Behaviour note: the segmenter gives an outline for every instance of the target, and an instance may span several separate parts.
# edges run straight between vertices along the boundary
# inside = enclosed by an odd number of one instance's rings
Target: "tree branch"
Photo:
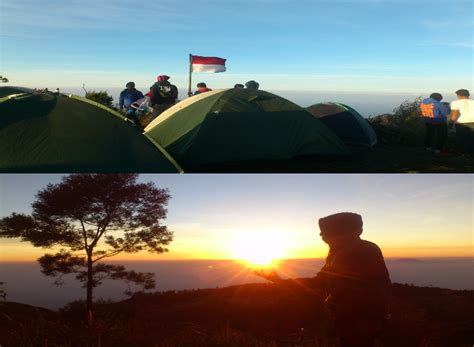
[[[104,258],[111,257],[112,257],[124,251],[124,248],[121,248],[121,249],[108,253],[105,254],[100,256],[92,261],[92,263],[95,263],[100,260]]]
[[[89,249],[87,239],[87,233],[85,228],[84,223],[81,218],[79,218],[82,228],[83,232],[84,244],[86,252],[88,252]]]

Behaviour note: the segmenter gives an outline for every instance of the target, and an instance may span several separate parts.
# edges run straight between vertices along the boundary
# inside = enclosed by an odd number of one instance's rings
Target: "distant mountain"
[[[160,292],[149,294],[137,294],[130,299],[114,303],[103,302],[96,305],[95,321],[97,326],[88,333],[83,324],[84,306],[81,302],[71,303],[59,312],[55,312],[31,306],[8,302],[0,304],[0,344],[4,346],[29,344],[36,345],[82,345],[89,344],[107,346],[307,346],[338,345],[333,335],[330,320],[323,306],[323,298],[311,292],[274,284],[261,283],[209,289]],[[474,291],[461,291],[438,288],[393,284],[392,316],[381,339],[381,346],[472,346],[474,339]]]
[[[421,259],[411,258],[397,258],[395,259],[394,259],[389,260],[393,262],[410,263],[419,263],[423,261]]]

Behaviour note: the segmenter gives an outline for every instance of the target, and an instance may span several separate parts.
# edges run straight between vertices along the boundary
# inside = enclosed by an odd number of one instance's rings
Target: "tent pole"
[[[191,91],[192,75],[192,54],[189,54],[189,77],[188,92],[188,96],[191,96]]]

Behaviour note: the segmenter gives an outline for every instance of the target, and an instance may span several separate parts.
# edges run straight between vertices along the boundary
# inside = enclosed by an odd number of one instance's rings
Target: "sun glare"
[[[230,247],[232,252],[232,258],[243,262],[247,265],[254,268],[269,267],[277,265],[277,261],[285,256],[285,250],[284,243],[278,238],[267,233],[253,233],[250,235],[245,233],[243,237],[239,237],[233,240]]]

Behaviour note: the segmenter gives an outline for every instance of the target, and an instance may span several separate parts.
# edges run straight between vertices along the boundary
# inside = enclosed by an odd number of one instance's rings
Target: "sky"
[[[322,258],[328,253],[328,247],[320,239],[317,224],[319,218],[333,213],[349,211],[361,214],[364,220],[364,231],[361,237],[379,244],[386,257],[473,257],[474,176],[470,175],[231,175],[163,175],[140,175],[139,180],[144,182],[153,181],[158,187],[170,189],[171,198],[165,223],[174,233],[174,241],[169,245],[170,252],[162,255],[138,254],[117,256],[116,259],[131,260],[226,259],[244,259],[248,252],[256,254],[264,253],[277,258]],[[59,183],[62,175],[0,175],[0,218],[13,212],[30,213],[35,194],[49,183]],[[5,261],[33,261],[46,252],[14,239],[0,239],[0,260]]]
[[[454,91],[460,88],[473,89],[473,33],[474,23],[473,4],[471,0],[315,0],[308,1],[254,0],[208,0],[203,2],[166,0],[138,4],[128,1],[68,0],[64,1],[26,0],[0,0],[0,73],[10,79],[10,84],[31,87],[68,88],[78,92],[84,83],[88,89],[121,88],[132,79],[140,89],[147,90],[158,74],[167,74],[183,93],[188,83],[188,54],[227,58],[227,72],[218,74],[193,74],[193,84],[203,80],[212,88],[225,88],[253,79],[258,81],[262,89],[278,93],[307,105],[324,91],[332,99],[343,93],[362,93],[365,99],[403,93],[404,97],[423,95],[436,91],[444,93],[448,102],[455,98]],[[309,94],[302,100],[298,96],[302,90]]]

